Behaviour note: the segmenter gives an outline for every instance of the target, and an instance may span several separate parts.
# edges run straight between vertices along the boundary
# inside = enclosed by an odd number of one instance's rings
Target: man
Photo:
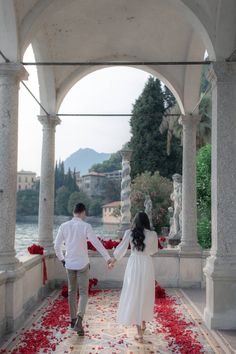
[[[71,327],[75,329],[80,336],[84,336],[84,331],[82,322],[85,312],[88,299],[89,273],[89,268],[90,268],[88,255],[87,242],[88,239],[105,259],[108,266],[112,262],[108,252],[96,236],[90,224],[86,223],[84,220],[86,216],[86,209],[84,204],[78,203],[75,207],[73,212],[74,216],[71,220],[62,224],[59,229],[54,246],[56,255],[66,269],[68,281],[68,297],[71,322]],[[79,302],[78,311],[76,311],[77,283],[78,279],[79,291]],[[63,242],[65,245],[65,256],[63,255],[62,248]]]

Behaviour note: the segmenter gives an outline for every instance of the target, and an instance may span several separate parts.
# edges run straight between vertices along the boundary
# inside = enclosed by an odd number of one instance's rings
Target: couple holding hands
[[[136,213],[131,229],[126,231],[121,242],[116,248],[111,258],[109,254],[95,234],[90,224],[85,223],[86,209],[83,203],[77,203],[73,212],[74,216],[71,220],[62,224],[59,228],[54,247],[58,259],[62,262],[66,269],[68,281],[68,298],[71,322],[71,326],[80,336],[84,336],[83,321],[88,299],[89,271],[90,268],[87,245],[88,239],[104,258],[109,268],[113,268],[115,264],[125,255],[130,244],[131,252],[125,271],[123,285],[119,301],[117,316],[117,322],[124,325],[136,325],[137,333],[134,338],[140,343],[144,342],[143,335],[146,328],[146,322],[153,320],[155,293],[155,278],[153,262],[151,255],[155,254],[158,250],[157,236],[156,232],[150,230],[150,223],[147,214],[143,212]],[[77,290],[77,283],[78,285],[80,294],[78,308],[76,304]],[[66,252],[64,256],[62,249],[64,243]]]

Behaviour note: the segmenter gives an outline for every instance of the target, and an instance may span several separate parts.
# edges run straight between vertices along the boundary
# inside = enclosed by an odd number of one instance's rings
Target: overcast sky
[[[132,105],[141,93],[149,75],[145,72],[138,69],[123,67],[114,67],[99,70],[86,76],[77,83],[69,92],[62,103],[59,113],[131,113]],[[110,153],[115,152],[121,148],[130,138],[130,133],[129,118],[119,117],[62,117],[62,121],[60,125],[56,127],[56,159],[65,159],[71,154],[80,148],[84,148],[88,147],[100,152],[106,152]],[[18,170],[24,169],[34,171],[40,176],[42,133],[42,128],[37,118],[39,112],[39,108],[37,104],[21,84],[19,98],[19,107]],[[26,84],[33,91],[38,99],[39,95],[37,76],[37,71],[35,67],[26,67],[29,74],[29,78]],[[30,61],[34,60],[32,49],[29,47],[24,56],[24,61]]]

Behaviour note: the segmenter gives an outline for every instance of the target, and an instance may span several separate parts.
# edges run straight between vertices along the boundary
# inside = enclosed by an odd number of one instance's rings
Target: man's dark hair
[[[82,203],[77,203],[74,208],[73,213],[75,214],[82,213],[82,212],[86,211],[86,208],[84,204]]]

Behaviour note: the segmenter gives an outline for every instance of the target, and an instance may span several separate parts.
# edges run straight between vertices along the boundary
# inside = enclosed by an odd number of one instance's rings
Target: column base
[[[44,249],[44,255],[48,255],[55,254],[54,245],[50,242],[45,241],[41,240],[41,241],[39,240],[40,247],[41,245]]]
[[[15,253],[15,252],[11,253],[0,253],[0,270],[5,271],[9,270],[13,270],[17,268],[21,265],[18,258],[16,258]]]
[[[214,329],[219,329],[236,330],[236,257],[234,256],[225,256],[221,257],[215,256],[210,256],[207,260],[206,267],[203,269],[206,276],[206,306],[204,312],[204,319],[208,327]]]
[[[236,310],[234,311],[229,311],[225,313],[222,313],[214,314],[209,311],[209,309],[205,308],[204,310],[204,314],[203,318],[208,328],[212,329],[225,330],[235,330],[236,328]]]
[[[190,252],[179,252],[179,274],[178,287],[185,288],[200,288],[202,284],[202,254],[199,252],[188,251]]]
[[[184,241],[181,241],[179,245],[178,244],[178,248],[180,252],[189,253],[200,253],[202,252],[202,248],[201,247],[198,243],[189,241],[188,242]]]

